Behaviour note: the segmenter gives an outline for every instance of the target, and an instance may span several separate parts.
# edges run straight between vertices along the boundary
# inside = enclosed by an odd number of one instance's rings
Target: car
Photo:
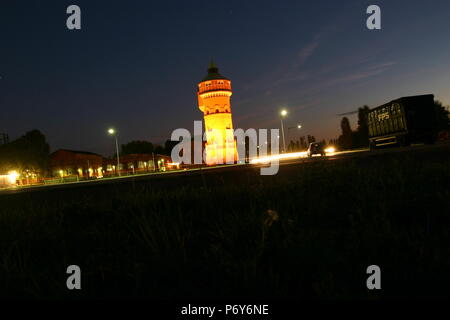
[[[307,152],[308,157],[311,157],[316,154],[320,154],[321,156],[325,156],[326,154],[325,147],[322,143],[314,142],[313,142],[309,144],[309,146]]]

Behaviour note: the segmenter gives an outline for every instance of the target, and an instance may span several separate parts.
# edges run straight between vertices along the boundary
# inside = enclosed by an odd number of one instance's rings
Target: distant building
[[[103,177],[103,156],[91,152],[61,149],[54,152],[50,155],[49,166],[50,173],[54,177],[58,177],[77,176],[81,178]]]
[[[0,145],[6,144],[9,143],[9,138],[8,134],[4,133],[0,133]]]
[[[100,178],[106,176],[112,176],[117,174],[117,158],[104,158],[100,155],[91,152],[61,149],[51,153],[49,161],[49,170],[52,177],[64,177],[93,178]],[[171,170],[180,168],[178,164],[174,164],[169,156],[157,154],[131,154],[123,156],[119,155],[119,168],[121,175],[127,175],[151,172]]]
[[[172,164],[172,160],[169,156],[157,154],[129,154],[124,156],[119,155],[119,169],[121,174],[126,175],[130,174],[147,173],[158,171],[164,171],[172,169],[176,169],[177,165],[176,164]],[[116,172],[117,162],[117,158],[108,158],[103,160],[104,175],[113,175],[117,174]]]

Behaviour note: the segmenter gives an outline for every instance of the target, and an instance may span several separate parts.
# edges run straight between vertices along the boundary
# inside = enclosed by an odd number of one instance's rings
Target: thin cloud
[[[310,43],[305,47],[300,50],[298,54],[298,59],[295,64],[294,67],[296,69],[300,67],[305,64],[308,59],[312,56],[319,46],[320,44],[320,39],[319,41],[320,36],[316,36],[316,38]]]
[[[362,71],[349,74],[331,81],[330,80],[330,84],[338,84],[360,80],[366,79],[383,73],[389,70],[393,66],[397,63],[394,62],[386,62],[388,63],[384,63],[372,66]]]
[[[312,57],[320,47],[325,32],[320,32],[314,36],[312,40],[303,47],[297,51],[296,55],[286,57],[279,63],[274,66],[271,71],[270,71],[256,81],[244,85],[240,90],[245,91],[255,88],[262,88],[270,86],[270,90],[283,83],[298,81],[303,81],[307,79],[308,75],[305,71],[301,69]]]
[[[307,79],[307,74],[299,70],[314,54],[321,44],[321,40],[322,34],[317,34],[312,41],[302,48],[299,51],[296,58],[292,63],[287,65],[281,75],[279,74],[277,80],[273,81],[273,85],[275,86],[281,83],[296,81],[302,81]]]

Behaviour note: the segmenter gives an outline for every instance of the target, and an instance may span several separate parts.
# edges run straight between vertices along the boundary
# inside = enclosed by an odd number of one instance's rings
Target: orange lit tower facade
[[[199,109],[204,113],[204,121],[206,136],[206,143],[205,148],[206,156],[205,163],[210,165],[233,162],[237,161],[238,157],[234,135],[230,99],[232,94],[231,81],[220,74],[218,69],[212,60],[208,69],[208,73],[198,85],[197,93]]]

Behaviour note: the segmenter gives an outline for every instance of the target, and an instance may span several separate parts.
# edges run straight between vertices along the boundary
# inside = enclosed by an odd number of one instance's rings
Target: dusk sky
[[[283,107],[290,111],[285,123],[289,127],[302,123],[302,135],[312,134],[320,139],[336,138],[340,132],[340,113],[353,111],[365,104],[373,107],[403,96],[432,93],[445,104],[450,104],[450,0],[418,1],[323,1],[285,1],[228,1],[152,1],[18,0],[1,2],[0,7],[0,130],[14,139],[33,129],[40,129],[46,136],[52,151],[62,148],[90,151],[106,155],[114,154],[114,140],[106,134],[108,127],[113,126],[119,131],[119,144],[135,140],[147,140],[157,143],[164,142],[175,128],[186,128],[193,131],[193,120],[203,120],[197,105],[196,85],[204,77],[210,59],[214,58],[221,74],[231,79],[233,89],[232,106],[234,128],[279,128],[278,112]],[[66,7],[72,4],[80,6],[82,14],[82,30],[74,31],[66,29]],[[366,29],[366,8],[372,4],[380,5],[382,15],[382,29],[373,31]],[[352,125],[355,129],[355,116],[351,116]]]

